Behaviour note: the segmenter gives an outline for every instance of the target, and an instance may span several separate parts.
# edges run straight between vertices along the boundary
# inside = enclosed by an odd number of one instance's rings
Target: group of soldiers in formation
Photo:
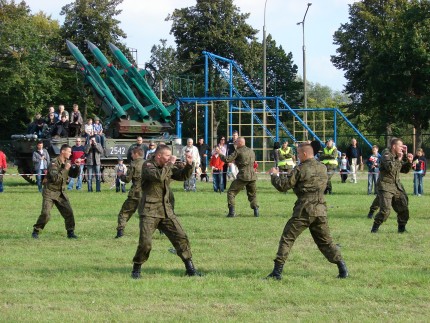
[[[194,175],[195,165],[191,153],[185,153],[182,163],[176,163],[177,159],[167,145],[160,144],[148,159],[144,159],[144,152],[141,146],[133,147],[131,151],[132,161],[128,172],[120,177],[125,183],[132,182],[132,186],[118,216],[117,238],[122,238],[126,224],[137,209],[139,216],[139,241],[133,261],[132,278],[137,279],[141,278],[141,266],[148,260],[152,245],[152,234],[158,229],[165,234],[184,263],[187,276],[200,276],[193,263],[189,240],[174,211],[175,200],[170,185],[172,180],[185,181]],[[286,224],[280,239],[273,270],[267,277],[280,280],[282,276],[283,266],[297,237],[308,227],[319,249],[329,261],[338,267],[338,278],[346,278],[349,274],[344,260],[339,249],[333,241],[330,232],[327,219],[327,208],[324,195],[329,179],[327,164],[314,158],[319,149],[312,143],[303,143],[297,146],[298,165],[290,170],[289,160],[279,162],[278,166],[270,169],[271,184],[279,191],[284,192],[292,189],[297,197],[292,216]],[[371,232],[376,233],[383,222],[387,220],[392,206],[397,213],[398,233],[404,232],[409,218],[408,199],[399,177],[400,172],[405,173],[411,169],[413,155],[405,153],[402,139],[393,138],[389,147],[382,152],[379,178],[377,188],[380,211],[375,217]],[[79,173],[79,164],[70,164],[71,147],[66,144],[61,147],[60,155],[50,162],[43,191],[42,211],[34,227],[32,237],[37,239],[50,218],[50,211],[55,204],[64,219],[68,238],[76,239],[74,215],[68,198],[65,193],[66,183],[69,177],[76,178]],[[232,182],[227,194],[229,212],[227,217],[235,217],[235,196],[245,188],[250,206],[254,212],[254,216],[259,216],[259,205],[257,201],[256,174],[254,167],[255,157],[254,151],[246,146],[245,137],[238,137],[233,152],[227,156],[218,154],[224,163],[235,163],[239,171],[236,179]]]

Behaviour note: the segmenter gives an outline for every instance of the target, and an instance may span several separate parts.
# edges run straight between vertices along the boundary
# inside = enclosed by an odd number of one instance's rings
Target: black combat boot
[[[120,230],[117,230],[117,236],[116,234],[115,238],[119,238],[123,237],[124,234],[122,229],[118,229]]]
[[[185,275],[188,276],[202,276],[202,274],[198,272],[195,268],[191,259],[186,259],[188,260],[184,260],[184,262],[186,270]]]
[[[34,239],[38,239],[39,237],[38,231],[34,229],[32,233],[32,238]]]
[[[374,223],[371,229],[371,233],[377,233],[379,228],[380,224],[378,224]]]
[[[132,274],[131,272],[131,277],[134,279],[140,279],[141,277],[141,268],[142,264],[140,264],[134,263],[133,265]]]
[[[328,192],[329,190],[327,186],[326,189],[324,190],[324,194],[325,196]]]
[[[371,219],[373,218],[373,212],[369,212],[367,216],[370,220]]]
[[[228,217],[234,217],[236,216],[235,211],[235,210],[234,206],[230,206],[229,208],[229,212],[227,216]]]
[[[337,277],[338,278],[347,278],[349,275],[345,262],[343,260],[336,263],[338,267],[339,273]]]
[[[257,207],[258,208],[254,208],[254,217],[259,217],[259,208]]]
[[[272,279],[281,280],[282,278],[282,273],[284,264],[281,264],[275,261],[274,263],[274,267],[273,271],[265,278],[267,279],[274,278]]]
[[[398,233],[402,233],[406,232],[406,225],[402,224],[398,224]]]
[[[76,239],[79,238],[75,235],[74,230],[67,230],[67,238],[72,239]]]

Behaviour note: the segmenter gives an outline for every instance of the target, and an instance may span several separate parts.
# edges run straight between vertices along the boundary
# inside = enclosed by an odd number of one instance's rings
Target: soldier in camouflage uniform
[[[400,173],[407,173],[412,169],[413,154],[406,154],[406,148],[403,144],[402,140],[397,138],[393,138],[390,143],[390,148],[385,149],[382,153],[380,171],[380,173],[377,184],[377,193],[379,201],[380,210],[375,217],[371,232],[376,233],[382,223],[386,221],[390,213],[391,205],[397,214],[398,232],[401,233],[405,232],[407,223],[409,218],[408,198],[404,188],[400,181]]]
[[[127,175],[121,175],[121,181],[128,183],[132,180],[132,185],[129,191],[128,196],[126,200],[123,204],[121,209],[118,215],[118,219],[117,234],[115,238],[122,238],[126,224],[137,209],[139,203],[142,195],[141,178],[143,162],[144,162],[143,157],[144,152],[142,148],[136,146],[132,151],[132,158],[133,160],[129,169]]]
[[[256,179],[257,179],[255,171],[253,167],[255,160],[255,154],[253,150],[245,146],[245,137],[239,137],[236,142],[236,150],[227,157],[221,154],[219,155],[222,161],[226,163],[230,163],[234,161],[239,171],[236,179],[231,184],[228,190],[227,196],[229,212],[227,217],[235,217],[235,197],[245,186],[247,192],[248,200],[252,209],[254,210],[254,216],[259,217],[259,208],[256,195]]]
[[[195,168],[191,154],[186,154],[186,163],[182,168],[175,165],[176,157],[172,155],[170,148],[165,145],[159,145],[150,160],[144,162],[142,170],[142,197],[138,207],[138,211],[140,218],[140,230],[139,243],[133,261],[132,279],[140,279],[141,265],[147,261],[152,247],[152,234],[157,228],[162,230],[176,249],[176,254],[181,258],[185,265],[186,269],[186,275],[191,276],[195,276],[200,275],[194,267],[192,260],[192,255],[188,238],[173,210],[172,199],[173,195],[170,188],[170,182],[173,180],[183,181],[189,178],[192,174]]]
[[[328,139],[330,140],[327,140],[326,145],[320,154],[319,160],[326,166],[328,178],[327,179],[327,184],[323,194],[328,194],[326,193],[332,194],[332,186],[331,179],[335,172],[337,168],[338,164],[337,157],[338,159],[338,153],[337,148],[336,148],[332,139]]]
[[[321,163],[314,159],[313,150],[311,144],[301,144],[298,149],[298,158],[302,163],[294,169],[290,177],[279,176],[279,171],[275,168],[270,169],[272,185],[279,191],[285,192],[291,188],[298,197],[293,210],[293,214],[285,226],[283,233],[280,240],[277,255],[274,261],[274,268],[268,278],[282,279],[282,272],[284,264],[296,239],[305,229],[309,228],[312,236],[319,249],[329,262],[337,264],[339,271],[338,278],[346,278],[348,274],[347,268],[339,250],[333,242],[329,229],[327,218],[327,209],[323,192],[326,186],[327,178],[326,168]]]
[[[44,188],[42,193],[43,199],[41,215],[39,217],[35,225],[32,234],[33,239],[38,239],[40,231],[42,231],[50,219],[50,212],[54,204],[58,209],[65,221],[65,226],[68,238],[76,239],[78,237],[74,234],[75,222],[73,212],[68,198],[65,193],[66,191],[66,184],[68,177],[76,178],[79,174],[80,168],[78,160],[75,165],[71,165],[69,160],[71,153],[71,147],[65,143],[61,148],[59,156],[52,160],[48,168],[47,174],[44,180]]]

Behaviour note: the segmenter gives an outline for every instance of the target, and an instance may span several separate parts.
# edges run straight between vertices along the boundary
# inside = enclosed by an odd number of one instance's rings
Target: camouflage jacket
[[[128,170],[127,175],[121,175],[121,180],[126,183],[132,182],[132,185],[129,191],[128,197],[139,199],[140,199],[142,190],[141,182],[142,172],[143,163],[144,161],[142,157],[132,161],[129,169]]]
[[[293,216],[299,216],[304,212],[306,212],[308,216],[326,216],[326,205],[324,195],[323,193],[327,183],[327,174],[326,167],[318,161],[311,157],[299,165],[292,170],[291,176],[283,176],[271,175],[271,183],[279,192],[285,192],[290,189],[293,189],[298,198],[295,204],[293,212]]]
[[[65,163],[61,162],[60,158],[53,158],[48,166],[47,175],[44,180],[44,188],[43,195],[48,194],[52,196],[58,196],[64,192],[66,187],[68,177],[77,177],[79,171],[79,167],[73,166],[68,170],[65,169]]]
[[[257,180],[255,171],[253,167],[255,159],[255,154],[253,150],[245,146],[240,147],[236,149],[232,154],[227,157],[219,153],[221,160],[227,163],[235,162],[235,164],[238,168],[239,172],[237,178],[244,181],[253,181]]]
[[[383,150],[381,159],[380,170],[377,186],[378,191],[384,191],[394,193],[398,190],[405,191],[403,186],[400,181],[400,173],[407,173],[411,170],[412,164],[407,159],[399,160],[388,148]]]
[[[173,194],[170,188],[170,182],[173,180],[184,181],[190,177],[195,167],[194,163],[191,165],[186,164],[183,168],[176,165],[166,165],[162,167],[158,165],[154,158],[151,159],[143,162],[141,183],[142,187],[142,197],[139,204],[138,211],[139,215],[158,218],[173,217],[175,216],[173,208]]]

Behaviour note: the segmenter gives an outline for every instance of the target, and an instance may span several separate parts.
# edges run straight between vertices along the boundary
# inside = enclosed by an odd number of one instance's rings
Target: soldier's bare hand
[[[174,164],[176,161],[177,157],[173,155],[169,158],[171,159],[168,161],[172,164]]]
[[[71,164],[68,162],[66,162],[65,167],[66,170],[69,170],[71,168]]]

